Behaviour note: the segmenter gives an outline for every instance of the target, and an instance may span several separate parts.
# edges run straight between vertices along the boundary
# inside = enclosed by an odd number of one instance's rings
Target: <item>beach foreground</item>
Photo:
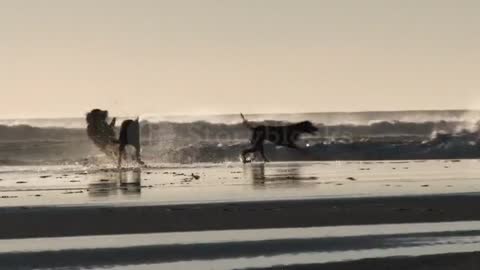
[[[478,269],[480,245],[480,163],[475,160],[302,163],[170,165],[124,170],[70,167],[49,167],[45,168],[17,167],[4,168],[0,177],[0,194],[4,203],[0,210],[2,221],[0,228],[0,269],[99,268],[128,269],[381,269]]]

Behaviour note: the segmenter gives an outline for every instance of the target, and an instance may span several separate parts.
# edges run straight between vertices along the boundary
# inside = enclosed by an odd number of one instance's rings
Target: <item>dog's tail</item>
[[[247,120],[243,114],[244,113],[240,113],[240,115],[243,121],[243,124],[249,128],[252,129],[254,128],[251,123]]]

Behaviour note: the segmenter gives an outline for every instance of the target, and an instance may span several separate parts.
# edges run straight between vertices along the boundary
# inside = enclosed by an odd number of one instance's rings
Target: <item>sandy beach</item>
[[[407,161],[321,162],[283,162],[244,164],[239,163],[160,164],[151,164],[146,168],[138,169],[132,168],[119,171],[111,166],[54,165],[50,166],[0,166],[0,201],[3,206],[30,206],[141,205],[194,204],[222,202],[237,202],[348,198],[452,194],[474,193],[479,192],[480,162],[476,160],[405,160]]]
[[[29,269],[33,264],[41,268],[70,267],[97,267],[117,269],[233,269],[232,264],[242,269],[349,269],[353,266],[363,269],[384,269],[385,264],[420,269],[428,261],[446,261],[465,270],[477,264],[480,247],[480,207],[480,163],[476,160],[435,160],[429,161],[309,162],[262,163],[242,165],[237,163],[177,165],[173,164],[157,164],[141,169],[132,168],[119,171],[113,168],[70,166],[22,166],[2,167],[0,174],[0,192],[2,224],[0,230],[0,268],[11,269]],[[191,239],[182,244],[182,239]]]

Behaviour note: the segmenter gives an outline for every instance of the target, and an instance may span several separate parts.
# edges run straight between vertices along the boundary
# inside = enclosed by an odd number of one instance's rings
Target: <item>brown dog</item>
[[[100,150],[112,157],[118,156],[118,165],[119,169],[125,154],[125,149],[128,144],[136,148],[136,161],[143,166],[144,162],[141,160],[140,153],[140,141],[139,120],[127,120],[123,122],[120,131],[120,136],[118,140],[116,137],[115,128],[116,118],[113,118],[110,123],[107,122],[108,116],[108,111],[97,109],[95,109],[86,115],[87,127],[87,133],[89,137]]]
[[[247,163],[246,154],[260,152],[265,162],[269,161],[265,155],[264,150],[264,142],[268,141],[276,145],[290,148],[299,149],[299,148],[295,143],[303,133],[307,133],[312,134],[318,131],[318,128],[314,126],[312,122],[308,121],[304,121],[298,123],[280,126],[270,126],[262,125],[254,126],[241,114],[244,125],[252,131],[251,143],[251,147],[241,152],[242,162]]]
[[[135,156],[136,160],[140,165],[144,165],[144,163],[141,159],[140,133],[139,118],[135,120],[126,120],[122,123],[120,133],[119,142],[120,144],[119,149],[119,153],[118,166],[121,167],[122,158],[125,154],[125,148],[128,144],[135,148]]]

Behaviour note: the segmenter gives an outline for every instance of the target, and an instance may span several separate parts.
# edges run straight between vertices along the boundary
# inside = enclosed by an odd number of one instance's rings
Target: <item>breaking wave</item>
[[[470,111],[467,118],[464,111],[432,112],[414,112],[304,114],[288,115],[248,116],[253,121],[260,119],[272,119],[266,124],[283,124],[282,120],[293,122],[308,119],[314,121],[319,128],[319,132],[314,136],[305,136],[298,144],[304,148],[300,151],[266,144],[266,152],[270,159],[279,161],[296,160],[369,160],[392,159],[445,159],[476,158],[480,157],[480,140],[478,136],[480,113]],[[156,121],[166,119],[143,119],[141,125],[143,156],[146,161],[172,163],[216,162],[239,161],[239,154],[248,144],[250,133],[238,120],[238,116],[219,116],[211,121]],[[103,162],[113,162],[102,155],[88,139],[85,130],[85,124],[82,119],[78,119],[69,124],[62,123],[70,120],[45,120],[42,125],[36,120],[18,120],[21,122],[0,122],[0,165],[49,164],[83,164]]]

